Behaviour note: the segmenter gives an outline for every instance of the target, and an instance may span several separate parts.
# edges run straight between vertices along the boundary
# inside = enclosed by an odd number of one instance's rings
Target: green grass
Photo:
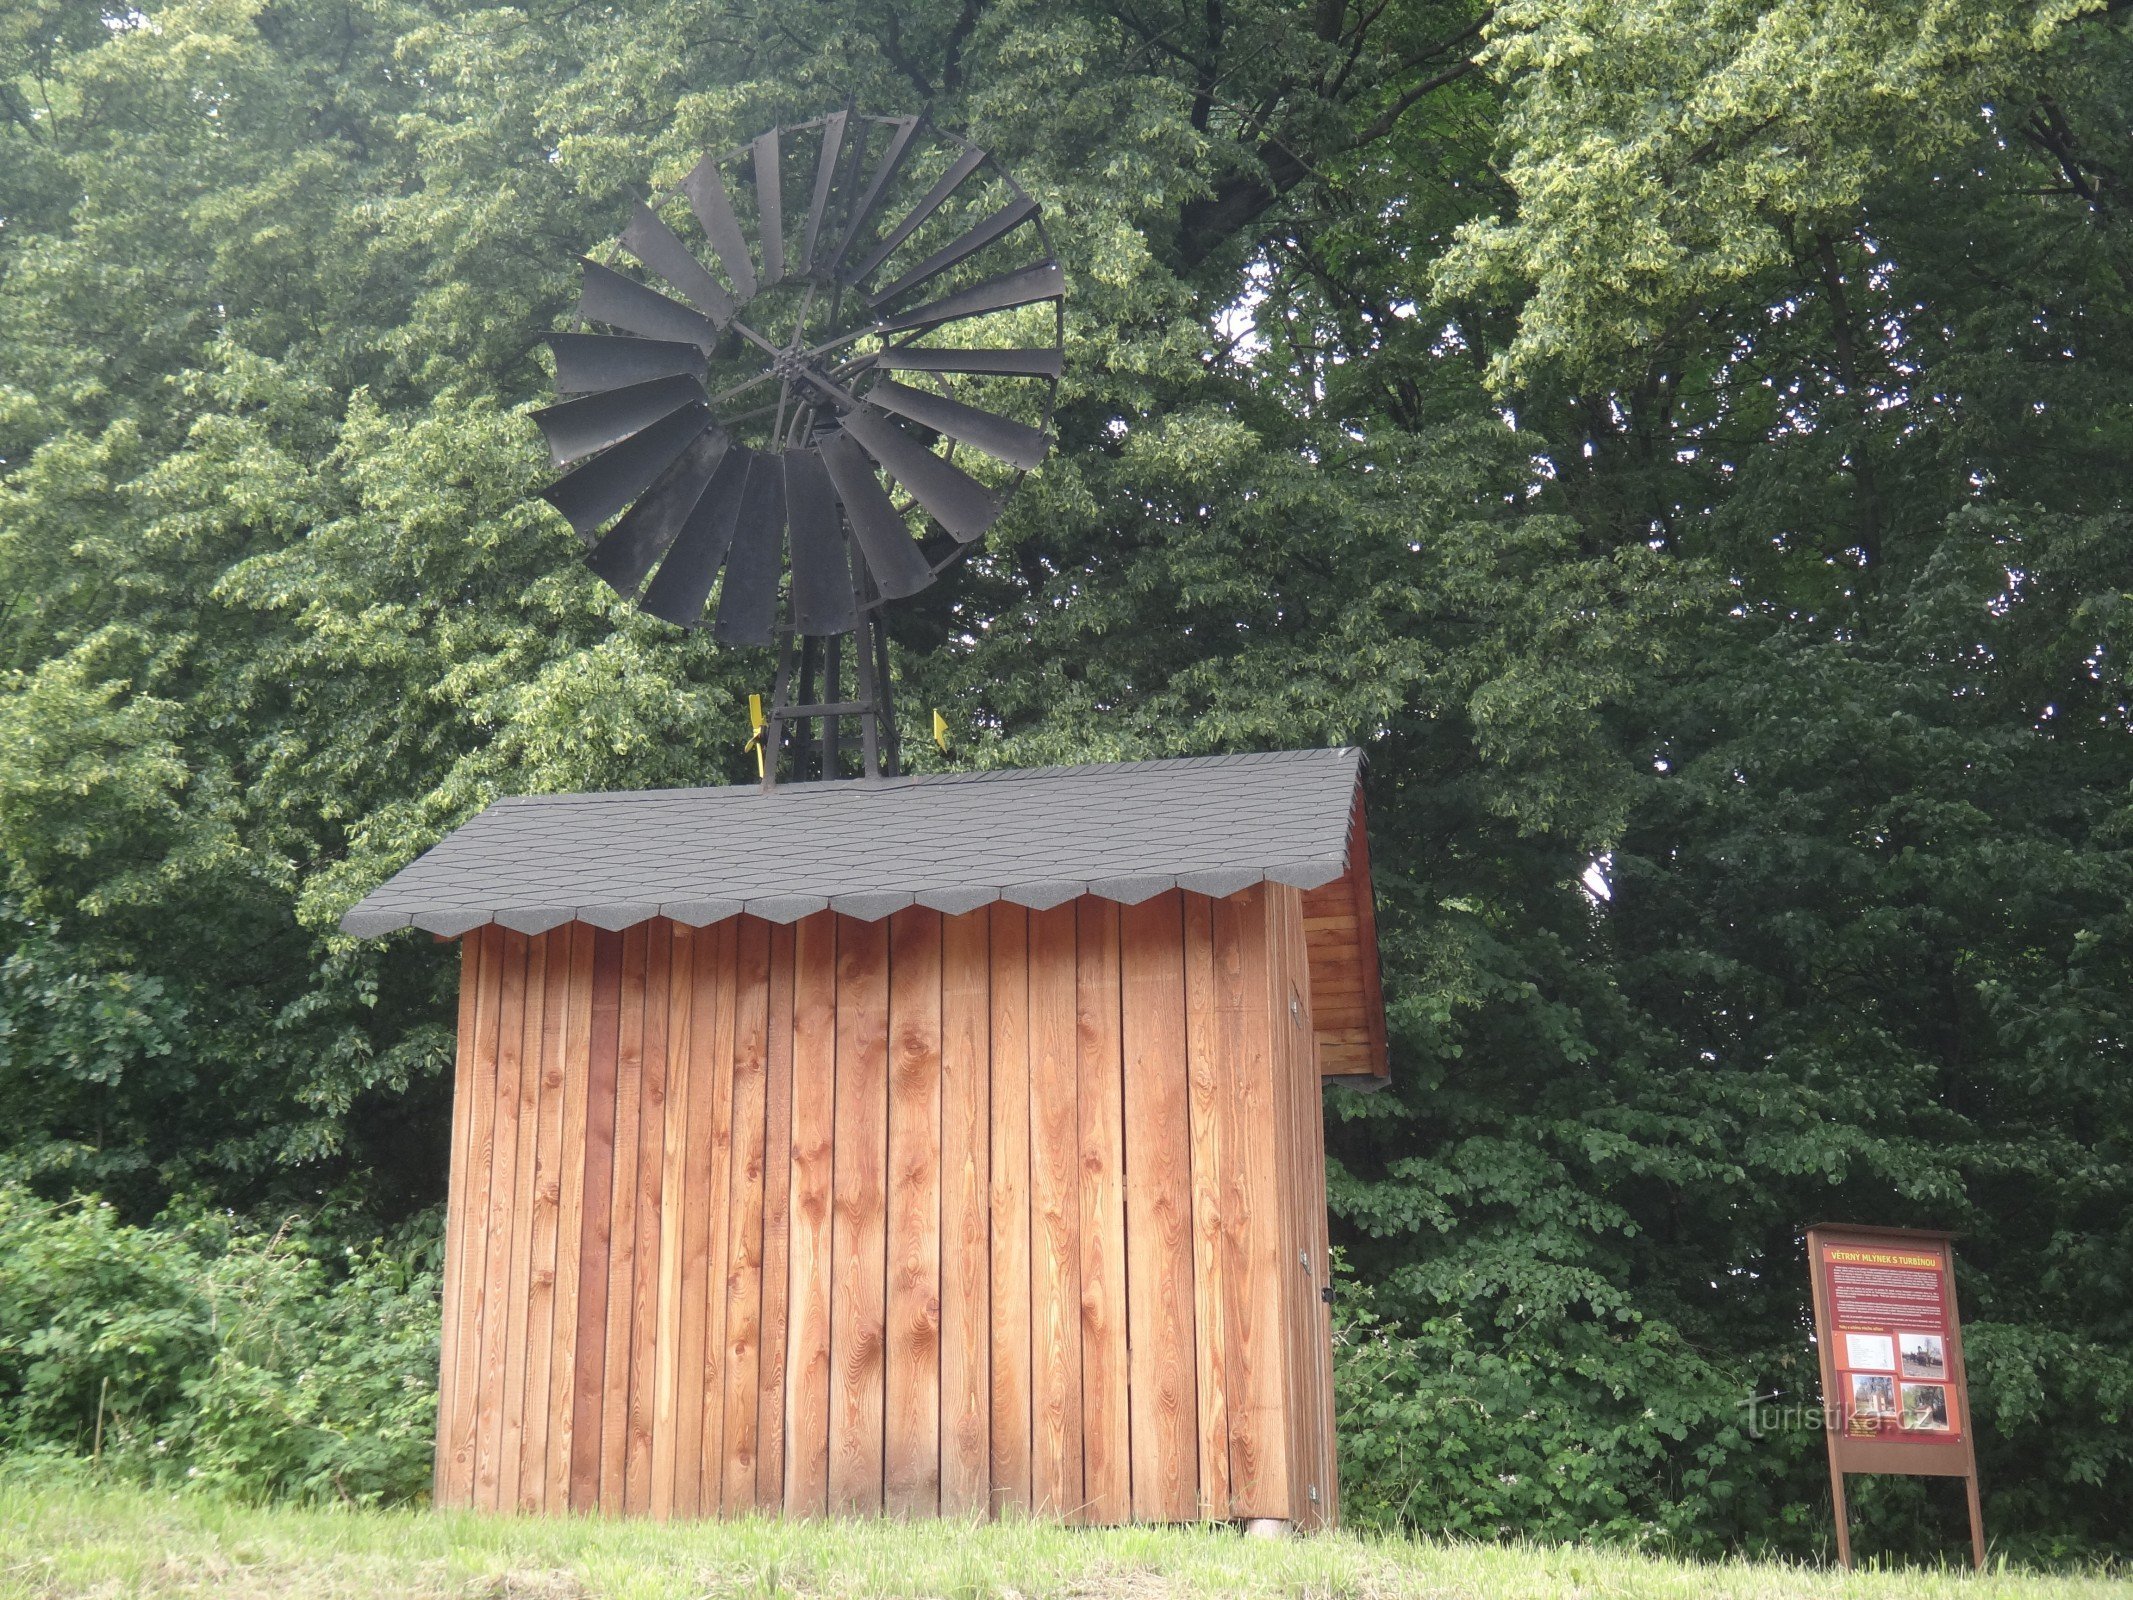
[[[2107,1580],[1912,1568],[1847,1576],[1825,1569],[1749,1563],[1698,1565],[1585,1547],[1513,1548],[1335,1536],[1251,1541],[1228,1529],[1074,1530],[1029,1523],[743,1522],[665,1526],[593,1519],[499,1519],[409,1511],[366,1513],[241,1507],[202,1496],[0,1484],[0,1597],[352,1597],[450,1597],[454,1600],[705,1600],[725,1596],[940,1597],[944,1600],[1069,1596],[1082,1600],[1430,1597],[1521,1600],[1789,1600],[1798,1597],[1916,1600],[1958,1595],[1984,1600],[2067,1600],[2089,1596],[2126,1600],[2127,1585]]]

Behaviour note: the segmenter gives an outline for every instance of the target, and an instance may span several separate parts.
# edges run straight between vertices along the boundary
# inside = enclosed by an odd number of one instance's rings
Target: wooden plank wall
[[[1268,885],[1217,901],[1174,891],[1130,908],[1092,898],[1033,913],[1004,903],[958,917],[915,908],[873,924],[823,913],[782,928],[745,916],[696,930],[659,920],[613,934],[576,923],[531,938],[490,926],[465,937],[450,1192],[436,1502],[492,1510],[698,1516],[759,1510],[967,1515],[1007,1509],[1094,1523],[1275,1516],[1312,1526],[1335,1517],[1318,1040],[1312,1024],[1310,924],[1297,891]]]
[[[1363,1088],[1389,1081],[1389,1059],[1372,883],[1362,795],[1357,793],[1351,815],[1347,871],[1341,877],[1301,895],[1309,967],[1313,1021],[1323,1076]]]

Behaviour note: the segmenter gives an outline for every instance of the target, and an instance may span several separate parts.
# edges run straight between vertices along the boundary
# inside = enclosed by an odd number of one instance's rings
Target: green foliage
[[[188,1374],[205,1366],[212,1356],[211,1311],[191,1270],[198,1261],[183,1239],[169,1232],[124,1227],[102,1206],[88,1201],[59,1210],[11,1186],[0,1190],[0,1388],[10,1447],[57,1445],[77,1447],[94,1442],[108,1417],[118,1428],[127,1414],[157,1420],[179,1411]],[[118,1395],[118,1412],[109,1411],[113,1389]]]
[[[0,925],[8,928],[10,952],[0,964],[0,1095],[21,1125],[0,1177],[63,1172],[81,1184],[108,1182],[138,1166],[140,1153],[129,1146],[107,1149],[96,1136],[109,1107],[174,1048],[184,1029],[184,1011],[169,1000],[162,979],[132,971],[100,969],[60,939],[57,925],[38,923],[0,901]]]
[[[410,1263],[435,1247],[339,1249],[286,1232],[263,1236],[204,1220],[187,1226],[131,1227],[94,1199],[55,1206],[14,1185],[0,1185],[0,1446],[21,1456],[91,1454],[98,1470],[114,1477],[216,1490],[230,1495],[369,1503],[410,1499],[427,1492],[435,1413],[438,1284],[435,1270]]]
[[[2017,120],[2069,65],[2061,35],[2106,12],[2108,0],[1779,0],[1776,4],[1698,1],[1512,0],[1495,10],[1487,59],[1514,87],[1504,124],[1505,180],[1518,198],[1516,216],[1475,219],[1439,264],[1441,286],[1456,295],[1512,283],[1527,285],[1515,335],[1497,355],[1495,376],[1533,378],[1553,371],[1608,383],[1625,357],[1643,361],[1656,346],[1683,344],[1683,325],[1796,257],[1818,229],[1848,228],[1878,189],[1960,155],[1975,143],[1978,120],[1998,121],[2004,100]]]
[[[1746,1449],[1747,1414],[1726,1370],[1702,1360],[1666,1329],[1623,1323],[1531,1323],[1508,1338],[1495,1338],[1456,1315],[1430,1320],[1409,1333],[1372,1312],[1370,1292],[1351,1284],[1345,1292],[1363,1300],[1338,1314],[1335,1369],[1344,1515],[1360,1526],[1458,1538],[1567,1540],[1590,1536],[1692,1549],[1710,1547],[1709,1528],[1740,1524],[1744,1496],[1762,1500],[1761,1515],[1783,1522],[1785,1511],[1767,1502],[1774,1480],[1796,1448],[1757,1464]]]
[[[1394,1052],[1392,1092],[1331,1102],[1335,1223],[1370,1300],[1342,1355],[1351,1512],[1408,1526],[1814,1553],[1827,1545],[1818,1439],[1743,1429],[1748,1394],[1812,1403],[1800,1225],[1821,1217],[1958,1228],[1989,1525],[2009,1549],[2051,1557],[2125,1548],[2133,1525],[2133,1102],[2129,689],[2133,393],[2133,45],[2125,6],[1404,0],[1385,5],[863,0],[841,7],[180,0],[136,9],[37,4],[0,25],[0,1176],[115,1204],[15,1225],[80,1252],[65,1315],[7,1325],[74,1354],[47,1369],[13,1353],[0,1417],[18,1442],[81,1447],[110,1374],[125,1461],[145,1438],[245,1491],[389,1496],[418,1486],[422,1281],[326,1249],[433,1217],[442,1186],[452,965],[414,937],[358,946],[333,931],[342,908],[500,792],[741,779],[744,697],[770,670],[616,604],[537,501],[543,331],[568,315],[575,251],[615,231],[632,185],[676,177],[699,150],[835,104],[917,109],[997,150],[1045,205],[1071,284],[1058,450],[978,552],[893,622],[907,708],[950,713],[963,761],[1024,762],[1352,740],[1365,745]],[[1954,1509],[1928,1485],[1864,1489],[1862,1545],[1947,1550]],[[317,1249],[144,1225],[177,1201],[190,1212],[326,1215]],[[327,1308],[360,1302],[379,1336],[340,1340]]]

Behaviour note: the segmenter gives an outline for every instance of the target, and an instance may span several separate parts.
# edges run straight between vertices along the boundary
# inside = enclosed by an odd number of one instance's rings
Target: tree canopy
[[[2133,1073],[2133,745],[2126,666],[2133,573],[2133,47],[2124,0],[1199,0],[603,0],[22,0],[0,23],[0,1178],[107,1195],[137,1221],[172,1205],[323,1208],[355,1230],[408,1224],[440,1203],[452,965],[416,936],[357,945],[334,922],[366,890],[499,793],[742,780],[745,698],[771,666],[637,614],[584,571],[567,526],[537,500],[546,333],[567,318],[580,250],[617,232],[640,185],[677,179],[701,150],[842,104],[924,113],[996,151],[1043,205],[1070,282],[1058,449],[975,556],[893,621],[909,716],[939,705],[962,734],[954,761],[1020,763],[1353,741],[1365,747],[1393,1042],[1392,1091],[1330,1098],[1335,1223],[1366,1305],[1351,1354],[1352,1503],[1424,1528],[1812,1551],[1827,1537],[1819,1438],[1749,1431],[1747,1397],[1813,1398],[1801,1226],[1825,1218],[1955,1228],[1990,1528],[2033,1555],[2125,1548],[2133,1522]],[[1865,1497],[1880,1536],[1927,1549],[1955,1517],[1930,1484],[1889,1479]]]

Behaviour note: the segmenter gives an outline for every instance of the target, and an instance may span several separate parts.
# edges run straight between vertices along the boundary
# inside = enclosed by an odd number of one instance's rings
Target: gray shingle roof
[[[450,937],[492,921],[531,934],[577,918],[613,930],[660,915],[698,927],[742,911],[783,923],[825,908],[871,921],[914,903],[956,913],[1001,899],[1040,909],[1089,893],[1132,904],[1175,886],[1221,896],[1265,880],[1313,888],[1343,873],[1361,753],[1333,749],[782,786],[767,796],[756,786],[514,797],[499,800],[362,900],[341,919],[344,931],[367,938],[410,925]]]

